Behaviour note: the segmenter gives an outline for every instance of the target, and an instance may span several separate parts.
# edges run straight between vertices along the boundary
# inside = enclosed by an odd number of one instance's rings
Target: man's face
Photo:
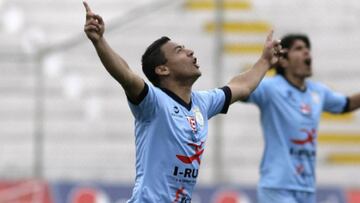
[[[287,59],[283,59],[285,60],[283,66],[285,69],[285,73],[288,74],[292,75],[296,77],[304,78],[304,79],[311,76],[312,74],[312,65],[311,67],[312,60],[309,47],[308,48],[306,44],[304,41],[300,40],[295,40],[293,44],[289,50],[288,51],[287,55]]]
[[[196,57],[194,57],[194,53],[192,50],[188,49],[181,45],[179,45],[171,41],[169,41],[161,47],[161,49],[165,55],[166,60],[167,58],[167,63],[164,65],[169,68],[170,74],[169,72],[169,76],[173,77],[175,80],[186,81],[194,81],[199,77],[201,76],[201,72],[200,72]]]

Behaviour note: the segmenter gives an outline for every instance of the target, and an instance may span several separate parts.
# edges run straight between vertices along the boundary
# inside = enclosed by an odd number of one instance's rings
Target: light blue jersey
[[[315,192],[315,177],[316,151],[318,128],[320,117],[323,111],[335,113],[342,113],[347,104],[347,98],[330,90],[322,84],[309,81],[306,82],[306,91],[301,91],[289,83],[283,76],[278,75],[271,78],[264,79],[257,88],[250,96],[248,101],[256,104],[260,108],[261,114],[261,121],[265,144],[260,170],[261,176],[259,187],[284,189],[311,192]]]
[[[191,103],[187,104],[173,93],[165,89],[160,89],[151,85],[146,84],[139,103],[128,102],[135,119],[136,165],[136,178],[132,196],[128,203],[174,203],[179,202],[186,203],[191,201],[192,192],[196,183],[207,136],[208,130],[208,119],[219,113],[226,113],[231,100],[231,90],[227,87],[206,91],[192,92],[191,97]]]

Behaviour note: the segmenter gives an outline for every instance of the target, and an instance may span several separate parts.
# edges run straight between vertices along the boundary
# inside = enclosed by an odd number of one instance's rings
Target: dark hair
[[[153,85],[158,86],[159,84],[159,78],[157,74],[155,73],[155,69],[157,66],[165,64],[167,61],[164,54],[161,50],[161,47],[171,39],[169,37],[164,36],[154,41],[146,50],[142,57],[142,69],[145,75]]]
[[[281,45],[283,49],[290,49],[293,45],[296,40],[300,40],[304,42],[309,49],[311,48],[311,44],[309,39],[307,35],[301,34],[287,34],[289,35],[285,35],[281,40]],[[285,74],[284,69],[280,64],[281,63],[277,63],[276,67],[276,74],[284,75]],[[284,56],[284,58],[287,58],[287,52]]]

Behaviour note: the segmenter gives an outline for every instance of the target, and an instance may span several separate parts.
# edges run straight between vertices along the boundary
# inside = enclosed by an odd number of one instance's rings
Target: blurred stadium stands
[[[134,163],[135,154],[133,132],[133,121],[123,90],[104,70],[93,48],[83,33],[84,11],[81,1],[67,0],[1,0],[0,5],[0,109],[0,179],[18,180],[32,178],[34,174],[36,134],[42,132],[43,150],[40,158],[43,162],[42,178],[51,181],[102,181],[132,184],[135,172]],[[217,71],[222,71],[224,77],[217,79],[224,83],[232,76],[248,68],[259,56],[266,33],[274,27],[277,38],[288,32],[301,32],[309,35],[313,44],[314,70],[314,79],[321,81],[338,91],[348,94],[360,91],[359,49],[360,45],[360,2],[356,0],[294,0],[290,1],[276,0],[239,0],[225,1],[224,50],[223,67],[214,67],[214,4],[207,0],[166,1],[144,0],[88,0],[94,11],[102,15],[109,28],[106,34],[109,42],[128,62],[135,71],[142,75],[140,59],[146,47],[156,38],[165,35],[194,50],[203,73],[194,89],[213,89]],[[258,111],[253,105],[234,104],[227,116],[222,116],[224,124],[221,135],[214,135],[214,126],[210,126],[210,132],[199,181],[199,185],[210,185],[218,183],[255,186],[258,178],[258,167],[263,147]],[[352,114],[336,117],[325,115],[320,128],[317,172],[319,185],[339,185],[343,187],[360,187],[360,170],[360,111]],[[214,158],[221,149],[222,161],[220,167]],[[223,171],[223,179],[219,180],[216,175],[217,166]],[[214,142],[214,136],[221,136],[222,148]],[[37,120],[40,112],[44,120]]]

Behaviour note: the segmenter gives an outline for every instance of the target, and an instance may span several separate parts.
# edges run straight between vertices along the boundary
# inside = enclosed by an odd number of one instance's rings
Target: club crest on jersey
[[[197,123],[195,118],[191,116],[188,116],[187,119],[191,128],[193,132],[193,133],[197,133],[197,124],[195,123]]]
[[[319,104],[320,102],[320,97],[318,93],[314,91],[314,92],[311,93],[312,99],[315,104]]]
[[[200,107],[195,107],[193,111],[195,115],[195,118],[198,124],[202,127],[204,126],[204,119],[202,114],[199,108]]]
[[[300,105],[300,110],[302,114],[306,115],[310,115],[312,111],[311,106],[307,104],[303,103]]]

